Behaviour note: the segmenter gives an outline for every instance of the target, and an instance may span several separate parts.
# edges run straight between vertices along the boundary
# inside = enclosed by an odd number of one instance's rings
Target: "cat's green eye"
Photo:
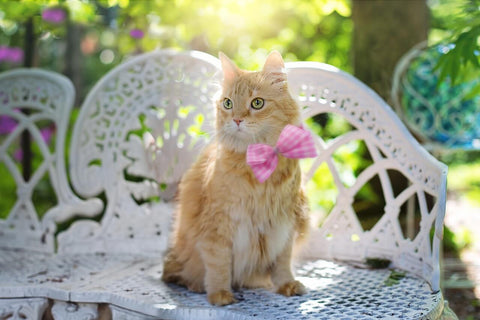
[[[264,100],[261,98],[256,98],[252,100],[251,105],[252,108],[257,110],[261,109],[264,105]]]
[[[225,109],[232,109],[233,105],[233,103],[229,98],[225,98],[223,101],[223,105]]]

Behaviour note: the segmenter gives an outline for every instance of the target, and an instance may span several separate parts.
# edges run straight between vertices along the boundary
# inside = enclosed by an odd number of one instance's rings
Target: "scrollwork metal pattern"
[[[0,319],[10,320],[33,319],[41,319],[43,315],[49,304],[47,299],[39,298],[28,298],[24,299],[10,299],[0,300]]]
[[[97,200],[82,201],[73,194],[67,182],[64,160],[64,148],[65,136],[74,94],[73,86],[68,79],[55,73],[41,70],[20,69],[4,73],[0,77],[0,114],[14,120],[17,124],[7,136],[0,141],[0,159],[9,171],[16,185],[17,195],[16,201],[5,221],[0,221],[0,238],[6,239],[0,242],[1,246],[24,248],[52,252],[54,242],[53,235],[56,230],[56,223],[65,221],[76,214],[91,215],[97,213],[102,206]],[[42,159],[40,164],[27,181],[23,178],[15,159],[9,154],[8,150],[23,131],[27,131],[31,136],[34,143],[38,146]],[[40,221],[32,200],[32,192],[42,177],[47,174],[57,196],[58,204],[48,210]],[[54,124],[57,132],[54,150],[51,150],[42,137],[38,124],[43,121],[48,121]]]
[[[90,235],[87,239],[90,244],[84,250],[126,250],[125,246],[118,244],[124,240],[137,241],[137,246],[146,251],[152,250],[158,252],[166,249],[166,235],[169,230],[171,209],[163,202],[171,200],[175,193],[177,185],[183,173],[190,165],[208,138],[213,120],[213,98],[219,87],[218,61],[211,56],[197,52],[179,53],[167,50],[149,53],[132,59],[106,75],[88,95],[74,129],[70,158],[71,162],[72,183],[77,191],[87,198],[105,192],[107,199],[107,208],[100,224],[78,222],[73,225],[71,236],[66,233],[60,237],[60,249],[71,247],[79,230]]]
[[[318,136],[319,156],[307,173],[307,181],[322,163],[332,161],[332,155],[338,147],[354,139],[363,140],[374,162],[358,176],[355,184],[347,189],[338,178],[334,180],[339,192],[335,206],[319,231],[322,236],[316,237],[317,256],[322,258],[348,260],[363,262],[368,258],[381,258],[391,260],[394,266],[407,270],[421,276],[432,284],[433,290],[439,290],[439,271],[438,248],[441,237],[443,220],[445,209],[446,167],[431,156],[418,144],[388,105],[375,93],[357,79],[331,66],[318,63],[299,62],[287,64],[289,83],[293,94],[297,96],[306,118],[323,113],[333,113],[341,115],[352,125],[353,130],[327,143]],[[364,231],[352,206],[355,193],[375,175],[379,176],[386,205],[384,214],[371,230]],[[413,240],[406,238],[400,227],[399,214],[401,206],[412,196],[416,196],[420,201],[419,210],[421,215],[420,230]],[[395,170],[401,172],[411,185],[395,197],[387,170]],[[429,195],[436,201],[430,210],[425,200]],[[329,165],[331,173],[334,177],[339,177],[334,165]],[[431,244],[430,231],[435,229],[435,236]]]

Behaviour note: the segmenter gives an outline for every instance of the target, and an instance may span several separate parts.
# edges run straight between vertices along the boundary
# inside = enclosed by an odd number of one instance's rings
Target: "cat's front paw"
[[[278,288],[277,293],[281,294],[288,297],[296,295],[302,295],[306,293],[307,291],[303,284],[301,282],[294,280],[295,281],[291,281],[284,284]]]
[[[221,306],[228,305],[237,302],[237,301],[234,297],[233,293],[230,291],[225,290],[221,290],[210,294],[208,294],[208,300],[212,305]]]

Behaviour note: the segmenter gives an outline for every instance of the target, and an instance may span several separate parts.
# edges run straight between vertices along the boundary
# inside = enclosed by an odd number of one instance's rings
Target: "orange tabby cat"
[[[279,156],[278,166],[271,176],[263,183],[258,182],[246,162],[246,150],[248,145],[255,143],[275,145],[282,129],[288,124],[300,125],[300,110],[288,91],[282,56],[277,52],[272,52],[268,57],[261,72],[249,72],[241,70],[224,55],[220,54],[224,78],[222,98],[216,104],[216,133],[214,141],[207,147],[183,178],[179,186],[178,207],[171,247],[165,259],[162,280],[183,285],[196,292],[206,292],[210,303],[216,305],[226,305],[236,302],[231,287],[268,287],[273,285],[277,292],[286,296],[305,294],[304,286],[294,279],[291,268],[292,247],[295,241],[305,236],[308,229],[307,203],[301,188],[301,175],[298,160]]]

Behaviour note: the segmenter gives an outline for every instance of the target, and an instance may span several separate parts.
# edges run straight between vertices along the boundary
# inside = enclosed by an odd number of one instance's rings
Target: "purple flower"
[[[58,24],[64,21],[66,17],[66,13],[63,9],[57,8],[48,8],[42,11],[42,18],[43,20],[54,24]]]
[[[17,47],[0,46],[0,62],[4,61],[6,62],[15,63],[19,63],[23,61],[23,58],[24,54],[22,49]]]
[[[8,59],[9,55],[9,47],[5,46],[0,46],[0,62],[2,61],[6,61]]]
[[[0,115],[0,134],[8,134],[12,132],[16,128],[17,124],[17,122],[10,117],[5,115]]]
[[[54,127],[47,127],[40,130],[42,137],[42,138],[47,144],[49,143],[54,132]]]
[[[144,37],[144,32],[142,30],[138,29],[132,29],[130,32],[130,36],[135,39],[140,39]]]
[[[21,149],[17,149],[14,153],[14,159],[18,161],[21,161],[23,157],[23,150]]]
[[[17,47],[14,47],[10,48],[10,62],[14,63],[18,63],[22,62],[24,57],[24,53],[22,49]]]

